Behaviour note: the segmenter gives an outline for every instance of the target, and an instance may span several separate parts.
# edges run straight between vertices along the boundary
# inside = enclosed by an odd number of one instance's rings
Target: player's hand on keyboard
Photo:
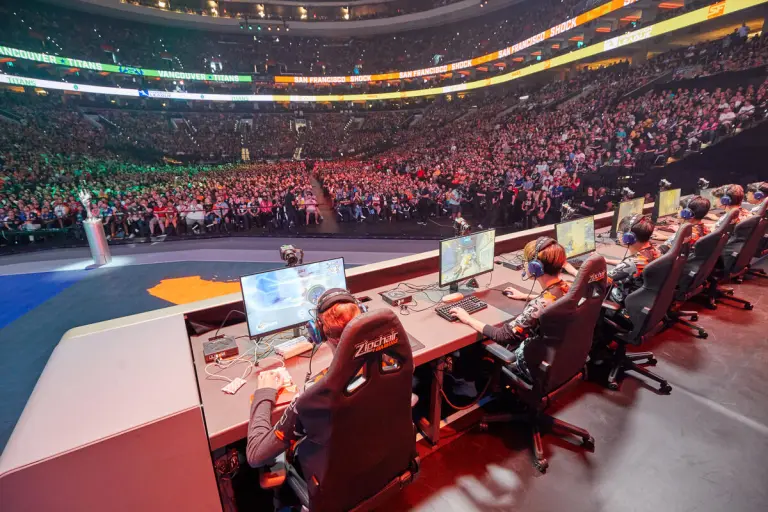
[[[448,312],[452,315],[460,322],[465,323],[470,319],[471,315],[465,310],[461,308],[453,308]]]
[[[504,295],[511,299],[520,300],[527,300],[528,295],[521,292],[512,287],[507,287],[503,292]]]
[[[271,388],[277,390],[279,390],[282,386],[282,378],[280,374],[276,371],[268,370],[263,370],[258,374],[257,381],[257,389]]]

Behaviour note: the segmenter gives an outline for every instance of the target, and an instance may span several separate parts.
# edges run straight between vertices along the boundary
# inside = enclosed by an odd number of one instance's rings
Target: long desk
[[[431,306],[447,293],[447,289],[416,292],[413,297],[418,303],[405,314],[383,301],[379,293],[394,288],[392,284],[358,292],[356,296],[368,296],[372,300],[366,304],[370,309],[390,309],[396,312],[411,340],[415,365],[434,364],[436,377],[433,382],[434,388],[430,398],[430,412],[428,420],[421,425],[426,437],[434,444],[439,441],[440,404],[439,389],[442,372],[441,360],[444,356],[483,339],[482,335],[460,322],[451,323],[438,316]],[[206,364],[203,358],[202,345],[213,333],[206,333],[199,336],[190,336],[190,342],[200,390],[211,450],[215,450],[244,438],[247,433],[250,394],[254,391],[259,368],[248,376],[246,385],[233,396],[220,391],[226,382],[208,376],[205,371]],[[532,281],[523,281],[521,273],[497,264],[492,273],[477,277],[481,288],[474,290],[462,287],[461,292],[474,294],[489,304],[488,308],[472,315],[479,320],[497,327],[523,311],[525,302],[508,299],[500,292],[510,285],[527,292],[531,290]],[[305,357],[294,357],[284,362],[294,382],[300,389],[308,372],[309,360]],[[219,332],[237,338],[241,353],[252,350],[255,344],[247,339],[247,324],[241,323],[224,328]],[[609,258],[622,259],[627,248],[616,245],[614,241],[601,236],[597,244],[597,252]],[[333,355],[328,345],[322,345],[312,359],[312,373],[327,369]],[[422,286],[438,283],[437,272],[408,280],[407,284]],[[230,378],[241,376],[243,365],[236,365],[220,373]],[[265,360],[264,370],[277,365],[274,357]],[[275,410],[275,422],[282,412],[282,403]],[[541,291],[536,282],[533,292]]]
[[[204,317],[208,325],[218,326],[229,311],[243,308],[241,293],[171,307],[72,329],[64,335],[52,354],[0,458],[0,503],[14,511],[100,510],[108,502],[112,511],[185,509],[205,511],[221,509],[211,452],[246,436],[249,397],[255,385],[256,374],[249,375],[248,384],[232,397],[220,391],[225,382],[207,379],[200,352],[203,340],[211,334],[192,335],[190,317]],[[434,443],[439,437],[440,418],[439,399],[441,364],[445,355],[478,341],[481,337],[467,326],[446,321],[429,309],[398,316],[412,339],[416,365],[432,364],[435,370],[425,434]],[[422,285],[436,282],[439,253],[433,251],[347,270],[347,285],[356,296],[371,296],[370,308],[390,307],[381,300],[377,292],[394,288],[400,281]],[[490,305],[474,317],[496,326],[520,312],[524,304],[504,297],[499,291],[509,284],[528,289],[532,283],[522,281],[520,273],[497,264],[492,274],[479,277],[480,289],[475,292]],[[545,226],[496,238],[496,255],[518,251],[529,241],[541,236],[554,236],[554,226]],[[309,360],[297,356],[286,363],[295,383],[303,384]],[[331,357],[328,347],[319,349],[312,362],[313,373],[328,367]],[[598,247],[600,254],[621,259],[625,249],[609,242]],[[225,326],[223,333],[238,336],[246,334],[245,324]],[[612,213],[596,216],[596,228],[605,228],[611,223]],[[227,376],[240,376],[242,368],[231,368]],[[430,303],[417,297],[420,309]]]

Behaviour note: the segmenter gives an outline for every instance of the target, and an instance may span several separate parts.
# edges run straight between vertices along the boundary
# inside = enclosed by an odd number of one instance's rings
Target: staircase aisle
[[[314,175],[310,176],[310,180],[314,194],[318,202],[318,208],[323,218],[323,233],[337,233],[341,231],[341,226],[340,226],[335,212],[332,208],[331,199],[325,196],[322,186]]]

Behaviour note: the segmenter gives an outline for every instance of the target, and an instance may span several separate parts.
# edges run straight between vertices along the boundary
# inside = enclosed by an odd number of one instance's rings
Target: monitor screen
[[[658,196],[657,213],[657,218],[660,218],[677,214],[680,208],[681,189],[670,189],[672,190],[661,191]]]
[[[476,276],[493,270],[495,241],[495,230],[491,229],[468,235],[440,241],[440,261],[439,284],[443,286]]]
[[[618,227],[620,223],[624,218],[642,214],[644,205],[644,197],[621,202],[614,217],[612,227],[611,236],[615,237],[618,231]]]
[[[596,247],[595,239],[594,216],[589,216],[556,225],[556,239],[565,249],[567,259],[594,251]]]
[[[323,292],[331,288],[346,288],[346,282],[343,257],[335,259],[268,271],[240,278],[249,332],[252,337],[282,330],[305,323],[313,318],[311,310],[315,309],[318,299]]]
[[[713,191],[716,189],[713,187],[709,188],[699,190],[698,195],[710,201],[710,208],[717,208],[719,204],[713,194]]]

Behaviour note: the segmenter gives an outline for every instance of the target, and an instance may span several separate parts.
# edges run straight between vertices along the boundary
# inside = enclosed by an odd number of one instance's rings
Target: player
[[[277,424],[272,427],[271,418],[281,383],[281,378],[272,372],[263,371],[258,375],[257,388],[251,398],[251,406],[246,449],[246,454],[249,465],[255,468],[269,463],[283,452],[291,448],[305,436],[305,432],[301,424],[297,410],[297,399],[295,399],[285,411]],[[334,353],[345,328],[350,321],[362,313],[357,303],[343,301],[334,303],[323,312],[318,314],[323,334]],[[344,290],[333,288],[326,291],[319,299],[319,304],[328,299],[330,295]],[[314,377],[314,383],[322,379],[324,374]]]
[[[628,241],[627,256],[621,260],[606,259],[606,263],[615,267],[608,271],[608,281],[612,286],[609,297],[623,307],[625,298],[643,285],[643,271],[649,263],[661,256],[660,251],[653,246],[650,242],[655,226],[649,217],[638,215],[623,218],[619,224],[619,231],[623,234],[627,234]]]
[[[733,219],[731,224],[736,225],[747,217],[747,213],[741,207],[743,201],[745,196],[743,186],[732,184],[720,187],[712,192],[713,197],[717,198],[724,210],[719,216],[715,215],[716,223],[707,226],[712,230],[717,229],[726,218],[728,213],[733,210],[737,210],[738,214]]]
[[[679,213],[682,219],[684,209],[690,210],[692,217],[683,221],[683,225],[691,225],[692,229],[690,247],[692,247],[700,238],[709,234],[710,232],[709,228],[704,224],[703,220],[708,213],[710,208],[710,201],[700,196],[695,196],[682,204],[683,207]],[[678,231],[657,247],[662,254],[665,254],[669,251],[676,241]]]
[[[449,311],[461,322],[471,327],[485,336],[514,350],[516,360],[513,367],[520,376],[531,382],[531,376],[525,363],[523,353],[524,347],[538,332],[540,315],[545,308],[566,294],[570,286],[561,279],[561,271],[566,261],[566,250],[553,239],[547,237],[528,242],[524,249],[524,264],[536,259],[542,263],[544,272],[541,277],[536,278],[543,291],[537,294],[527,294],[510,287],[503,291],[511,299],[529,301],[522,313],[500,328],[488,325],[474,318],[462,308],[454,308]],[[538,244],[540,250],[535,255]]]
[[[754,216],[762,203],[768,195],[768,182],[756,182],[748,185],[746,199],[749,206],[745,206],[744,209],[750,214]]]

